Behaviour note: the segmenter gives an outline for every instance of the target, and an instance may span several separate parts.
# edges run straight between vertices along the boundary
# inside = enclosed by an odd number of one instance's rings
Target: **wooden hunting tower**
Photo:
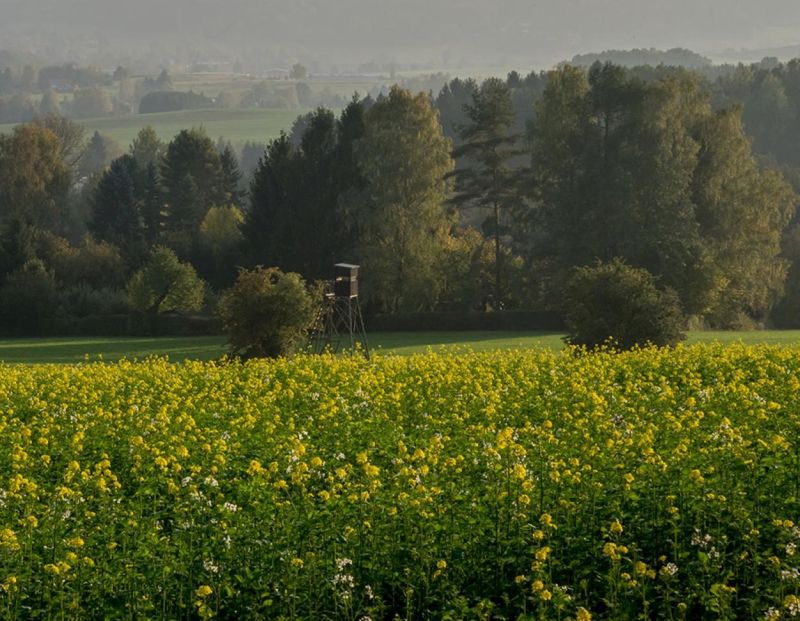
[[[346,263],[339,263],[334,266],[334,279],[326,284],[324,299],[310,336],[310,346],[315,353],[320,354],[326,351],[337,353],[342,349],[349,349],[351,353],[360,352],[369,360],[369,350],[364,323],[359,301],[358,275],[360,266]]]
[[[334,266],[335,268],[334,293],[337,298],[358,298],[358,274],[360,266],[346,263],[339,263]]]

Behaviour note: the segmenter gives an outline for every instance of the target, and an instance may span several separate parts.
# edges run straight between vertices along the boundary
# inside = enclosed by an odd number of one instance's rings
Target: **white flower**
[[[210,573],[217,574],[219,571],[219,566],[209,559],[203,561],[203,566],[206,571]]]
[[[225,502],[223,506],[225,510],[230,512],[234,512],[238,511],[239,507],[235,504],[230,502]]]
[[[348,558],[336,559],[336,564],[338,572],[333,576],[332,581],[333,585],[340,589],[341,589],[340,596],[346,599],[350,597],[350,594],[354,587],[355,583],[353,576],[346,570],[352,566],[352,560]]]
[[[670,576],[675,576],[678,572],[678,566],[671,562],[665,565],[661,571]]]
[[[706,549],[713,539],[709,534],[701,535],[699,530],[695,529],[691,539],[691,545],[699,547],[702,549]]]
[[[773,607],[771,607],[764,612],[764,617],[765,621],[774,621],[780,618],[780,611]]]

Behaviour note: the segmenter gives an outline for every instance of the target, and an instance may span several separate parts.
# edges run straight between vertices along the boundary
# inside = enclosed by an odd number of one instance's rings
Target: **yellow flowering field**
[[[579,619],[800,619],[800,351],[791,348],[706,345],[620,354],[531,351],[359,359],[307,356],[292,360],[174,365],[159,359],[136,363],[0,367],[0,618],[115,619]]]

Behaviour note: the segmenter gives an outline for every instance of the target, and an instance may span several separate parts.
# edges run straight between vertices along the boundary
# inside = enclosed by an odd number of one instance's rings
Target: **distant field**
[[[210,360],[221,357],[226,352],[225,337],[206,337],[127,338],[75,337],[36,339],[14,339],[0,340],[0,362],[29,364],[42,363],[76,363],[86,359],[114,361],[124,358],[141,359],[150,356],[169,356],[171,361],[198,360]],[[456,352],[460,350],[483,351],[523,349],[559,349],[563,347],[562,335],[556,333],[526,332],[411,332],[407,333],[373,333],[368,335],[370,346],[374,352],[381,354],[411,355],[426,352],[429,348],[441,352]],[[717,342],[724,344],[739,342],[751,345],[800,345],[800,330],[781,331],[721,332],[691,332],[687,344]]]
[[[242,94],[260,83],[264,82],[277,87],[288,87],[300,82],[307,84],[315,94],[329,92],[349,99],[356,92],[365,95],[372,89],[386,83],[386,79],[368,76],[360,77],[344,77],[340,79],[328,77],[313,77],[302,80],[268,79],[263,77],[222,73],[190,73],[172,75],[172,82],[175,89],[181,91],[192,91],[214,97],[221,92]]]
[[[151,125],[163,140],[169,140],[182,129],[203,126],[211,138],[215,140],[221,136],[235,144],[240,145],[247,141],[265,142],[278,136],[282,130],[289,130],[298,115],[303,114],[306,110],[256,109],[208,109],[149,114],[141,114],[80,120],[90,132],[99,131],[112,137],[125,148],[132,141],[141,128]],[[14,125],[0,125],[0,133],[9,132]]]

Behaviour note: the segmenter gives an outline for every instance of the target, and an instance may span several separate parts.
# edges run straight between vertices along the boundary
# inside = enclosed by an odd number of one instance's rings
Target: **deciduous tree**
[[[394,86],[387,97],[376,102],[365,115],[365,132],[356,149],[358,165],[365,183],[358,215],[362,228],[359,239],[367,291],[371,302],[379,309],[392,312],[402,309],[421,309],[434,307],[442,285],[440,260],[453,220],[446,205],[452,185],[444,178],[453,170],[450,140],[443,135],[437,114],[425,94],[412,95],[409,91]]]

